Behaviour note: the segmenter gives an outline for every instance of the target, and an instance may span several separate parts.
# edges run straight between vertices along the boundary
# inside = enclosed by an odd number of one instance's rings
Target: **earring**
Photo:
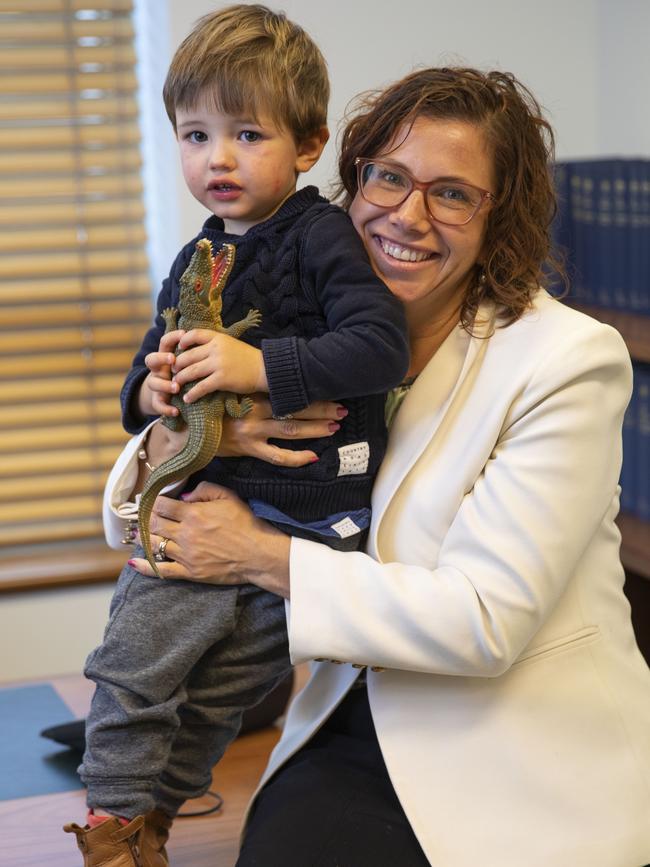
[[[478,281],[480,286],[483,287],[486,285],[487,281],[487,276],[484,269],[482,267],[481,270]]]

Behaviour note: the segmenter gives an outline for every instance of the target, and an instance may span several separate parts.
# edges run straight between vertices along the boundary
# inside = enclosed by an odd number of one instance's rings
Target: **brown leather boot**
[[[74,823],[65,825],[63,831],[76,834],[78,846],[84,856],[84,867],[146,867],[141,854],[141,840],[145,817],[137,816],[124,827],[117,818],[110,818],[93,828],[87,825],[83,828]]]
[[[155,809],[144,816],[144,828],[140,844],[141,848],[143,867],[168,867],[169,861],[165,846],[168,839],[173,819],[159,809]]]

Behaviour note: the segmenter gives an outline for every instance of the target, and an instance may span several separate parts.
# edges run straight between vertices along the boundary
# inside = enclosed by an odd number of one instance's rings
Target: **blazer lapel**
[[[484,305],[479,310],[473,332],[458,376],[450,391],[437,408],[432,408],[431,397],[439,387],[439,364],[435,355],[417,378],[399,409],[392,426],[386,454],[374,485],[372,501],[373,515],[368,550],[377,554],[377,538],[380,524],[387,507],[399,486],[431,441],[463,383],[476,362],[483,354],[489,342],[488,334],[493,326],[494,317],[489,307]]]

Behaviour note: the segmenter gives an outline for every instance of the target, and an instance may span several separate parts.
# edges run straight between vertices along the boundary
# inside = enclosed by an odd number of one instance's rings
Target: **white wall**
[[[640,0],[599,0],[598,42],[596,48],[596,80],[598,112],[597,140],[599,153],[650,157],[650,111],[648,107],[648,95],[650,91],[650,1]]]
[[[112,587],[105,584],[77,589],[60,589],[51,591],[4,594],[0,595],[0,683],[41,678],[60,674],[81,673],[86,655],[100,642],[107,617]]]
[[[455,0],[284,0],[266,0],[273,8],[282,8],[314,36],[328,60],[332,85],[330,125],[333,134],[349,100],[359,91],[384,84],[408,72],[415,64],[465,63],[483,68],[498,68],[514,72],[539,98],[556,130],[559,157],[583,157],[618,154],[650,156],[650,113],[647,109],[647,95],[650,91],[650,1],[642,0]],[[202,0],[137,0],[139,34],[147,68],[141,71],[144,93],[146,176],[155,283],[166,273],[176,249],[197,232],[206,215],[185,190],[178,168],[173,137],[163,110],[160,90],[170,53],[200,16],[223,4]],[[0,681],[80,671],[86,654],[100,640],[110,595],[109,586],[0,597]],[[325,189],[335,172],[335,142],[329,144],[320,164],[304,179]]]
[[[396,3],[385,0],[268,0],[268,6],[282,9],[314,37],[328,61],[332,86],[329,126],[334,134],[350,99],[361,90],[379,86],[400,77],[416,65],[464,64],[511,71],[532,90],[544,107],[556,131],[558,157],[586,157],[610,154],[650,154],[650,114],[645,108],[650,85],[650,2],[646,0],[471,0],[402,0]],[[224,4],[207,0],[169,0],[170,43],[176,47],[198,17]],[[190,198],[177,171],[176,180],[180,198],[179,241],[189,239],[199,228],[206,212]],[[319,164],[303,180],[318,184],[324,191],[335,174],[335,135]]]

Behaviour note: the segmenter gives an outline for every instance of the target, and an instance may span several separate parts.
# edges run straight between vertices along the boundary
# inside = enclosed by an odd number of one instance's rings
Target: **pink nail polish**
[[[128,561],[128,565],[134,567],[136,566],[136,562],[135,559],[131,559],[129,560]]]
[[[338,418],[343,418],[347,416],[349,412],[345,407],[339,406],[336,410],[336,414]]]
[[[314,463],[319,461],[319,457],[317,456],[315,456],[310,459],[310,463]]]
[[[330,422],[328,425],[328,430],[333,433],[334,432],[338,431],[340,429],[341,425],[336,422]]]

